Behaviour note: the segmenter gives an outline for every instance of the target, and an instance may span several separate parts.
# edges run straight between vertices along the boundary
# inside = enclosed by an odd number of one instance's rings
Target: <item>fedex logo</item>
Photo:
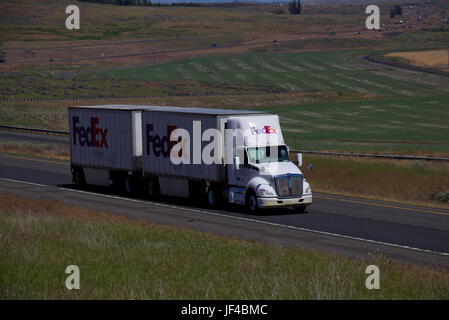
[[[72,122],[73,144],[77,146],[77,141],[80,146],[94,147],[99,148],[108,148],[107,137],[108,129],[97,128],[99,121],[98,117],[91,117],[90,126],[86,127],[82,126],[78,126],[79,122],[79,116],[72,116]]]
[[[178,142],[174,141],[170,141],[170,136],[172,131],[176,129],[176,126],[168,125],[167,128],[166,135],[161,136],[157,134],[153,134],[154,129],[153,124],[146,124],[146,137],[147,147],[146,151],[147,155],[151,155],[152,152],[158,158],[161,154],[165,158],[169,157],[172,147]]]
[[[260,129],[255,127],[251,127],[251,132],[253,135],[260,134],[277,134],[277,129],[273,128],[270,126],[265,126],[261,128]]]

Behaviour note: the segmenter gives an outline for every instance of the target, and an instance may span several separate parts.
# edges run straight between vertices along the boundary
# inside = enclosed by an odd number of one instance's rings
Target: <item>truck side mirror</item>
[[[298,166],[302,166],[302,153],[297,153],[296,155],[296,159],[295,164]]]
[[[239,170],[240,166],[240,158],[238,157],[234,157],[234,163],[237,170]]]

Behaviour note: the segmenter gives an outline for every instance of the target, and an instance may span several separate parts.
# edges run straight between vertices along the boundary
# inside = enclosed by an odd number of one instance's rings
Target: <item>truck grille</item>
[[[275,182],[276,180],[276,191],[279,197],[283,197],[302,196],[303,192],[303,175],[282,175],[276,177]]]

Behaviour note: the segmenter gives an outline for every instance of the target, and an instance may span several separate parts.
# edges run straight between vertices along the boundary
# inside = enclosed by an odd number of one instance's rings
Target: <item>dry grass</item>
[[[418,51],[410,52],[393,52],[385,55],[388,57],[393,57],[402,58],[408,60],[411,65],[421,67],[427,67],[434,68],[446,71],[449,71],[449,49],[445,49],[441,50]]]
[[[69,149],[68,145],[58,144],[47,144],[24,142],[6,141],[4,142],[0,142],[0,152],[13,154],[17,154],[36,157],[56,159],[59,160],[69,160],[70,158]]]
[[[176,227],[168,227],[65,205],[60,202],[48,200],[34,200],[26,198],[0,194],[0,270],[0,298],[5,299],[449,299],[449,271],[444,268],[405,265],[388,260],[385,256],[374,252],[362,260],[356,260],[330,253],[268,245],[217,236]],[[381,273],[381,290],[367,290],[365,286],[365,267],[371,263],[379,266]],[[65,290],[65,267],[72,264],[79,265],[81,290]]]
[[[437,207],[449,210],[449,203],[441,203],[434,199],[435,194],[439,192],[449,190],[449,164],[445,162],[434,162],[364,159],[337,157],[304,155],[303,164],[313,163],[313,170],[302,168],[304,174],[311,184],[314,191],[357,196],[374,199]]]
[[[244,109],[254,109],[268,107],[274,105],[283,105],[313,103],[322,101],[326,101],[331,98],[341,102],[349,97],[335,97],[330,93],[320,93],[272,93],[252,95],[187,97],[189,96],[175,97],[153,98],[97,99],[78,101],[19,102],[15,103],[11,102],[4,102],[0,107],[0,120],[2,124],[60,130],[68,130],[68,107],[72,106],[87,105],[120,104],[155,105],[172,106],[221,108]]]

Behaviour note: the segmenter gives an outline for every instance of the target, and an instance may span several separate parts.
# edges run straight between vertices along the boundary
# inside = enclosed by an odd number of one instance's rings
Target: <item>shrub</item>
[[[434,195],[434,199],[440,202],[445,202],[449,203],[449,190],[445,190],[447,191],[442,191],[437,193]]]
[[[289,13],[293,15],[296,15],[301,13],[301,7],[300,0],[291,0],[289,3],[288,7],[289,9]]]

